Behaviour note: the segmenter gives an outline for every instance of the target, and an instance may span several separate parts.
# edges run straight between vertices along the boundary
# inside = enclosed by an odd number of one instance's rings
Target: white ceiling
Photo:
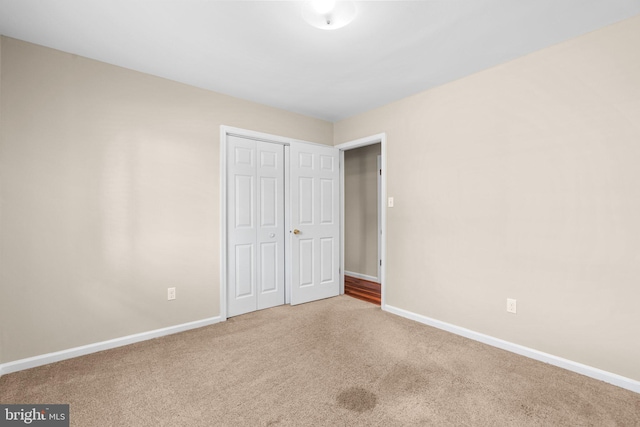
[[[199,87],[331,121],[336,121],[481,70],[624,19],[640,14],[640,0],[436,0],[414,1],[357,1],[358,16],[349,26],[333,31],[324,31],[310,26],[301,18],[301,1],[131,0],[0,0],[0,30],[1,34]]]

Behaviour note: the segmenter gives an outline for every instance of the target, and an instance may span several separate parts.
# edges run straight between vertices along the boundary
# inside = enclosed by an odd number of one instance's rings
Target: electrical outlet
[[[507,301],[507,312],[511,313],[516,314],[517,310],[516,299],[512,299],[508,298]]]
[[[394,199],[393,197],[389,197],[388,200],[388,206],[389,208],[393,208],[394,206]]]
[[[176,298],[176,288],[174,287],[170,287],[172,288],[168,288],[167,299],[170,300],[175,300]]]

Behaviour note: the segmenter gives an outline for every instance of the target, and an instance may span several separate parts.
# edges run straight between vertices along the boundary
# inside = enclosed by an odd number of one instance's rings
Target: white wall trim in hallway
[[[349,276],[369,281],[376,283],[380,283],[380,280],[376,277],[368,275],[345,270],[344,274],[346,275],[344,276]]]

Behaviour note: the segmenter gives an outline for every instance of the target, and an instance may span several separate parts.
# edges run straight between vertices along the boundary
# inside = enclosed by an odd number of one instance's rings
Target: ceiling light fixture
[[[311,0],[303,2],[302,9],[302,15],[306,22],[315,27],[325,30],[332,30],[344,27],[352,21],[356,15],[356,8],[353,1],[327,0]]]

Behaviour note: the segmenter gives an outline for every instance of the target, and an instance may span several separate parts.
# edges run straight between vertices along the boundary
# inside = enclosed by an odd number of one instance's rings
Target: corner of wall
[[[2,130],[4,127],[2,123],[2,44],[4,39],[4,35],[0,35],[0,158],[2,158],[3,133]],[[0,316],[0,376],[2,376],[2,369],[1,365],[3,361],[3,353],[2,349],[3,347],[2,339],[3,335],[2,326],[4,323]],[[2,240],[2,194],[0,191],[0,241]],[[0,190],[2,189],[2,172],[0,168]],[[3,292],[3,285],[0,277],[0,294],[4,293]],[[0,268],[2,264],[2,259],[0,258]],[[0,257],[3,255],[0,249]]]

